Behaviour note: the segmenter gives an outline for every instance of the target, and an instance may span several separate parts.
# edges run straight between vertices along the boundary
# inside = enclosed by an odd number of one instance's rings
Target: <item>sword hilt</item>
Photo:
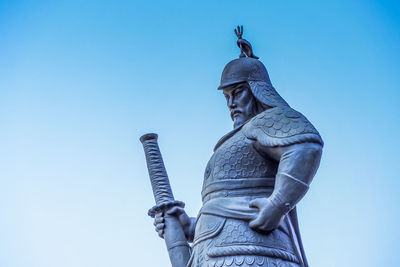
[[[157,141],[157,134],[151,133],[142,136],[140,139],[143,145],[146,157],[147,165],[156,204],[148,213],[151,217],[155,217],[155,214],[160,212],[164,213],[174,206],[179,206],[184,207],[184,203],[180,201],[175,200],[171,189],[168,177],[162,158]],[[168,251],[172,267],[186,267],[190,257],[190,247],[185,236],[182,226],[177,217],[166,214],[164,214],[165,222],[164,238]]]
[[[169,202],[174,201],[174,197],[171,189],[168,177],[157,141],[158,135],[154,133],[150,133],[142,136],[140,139],[143,145],[145,153],[147,165],[156,204],[160,204]]]
[[[149,216],[154,217],[156,213],[163,212],[169,209],[174,206],[179,206],[184,207],[184,203],[180,201],[176,201],[174,198],[169,181],[157,140],[158,139],[158,135],[154,133],[148,133],[139,138],[141,142],[142,142],[146,158],[147,165],[156,205],[148,211]]]

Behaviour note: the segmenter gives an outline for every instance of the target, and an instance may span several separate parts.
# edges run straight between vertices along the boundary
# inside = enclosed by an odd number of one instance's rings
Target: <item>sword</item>
[[[175,200],[171,189],[168,177],[157,141],[158,135],[154,133],[148,133],[139,138],[142,143],[146,158],[147,165],[151,183],[156,205],[149,210],[148,215],[154,218],[156,214],[163,213],[165,221],[164,238],[168,250],[170,261],[173,267],[186,267],[190,257],[190,247],[188,243],[183,230],[179,221],[176,216],[165,214],[168,210],[175,206],[179,206],[183,208],[185,204],[183,202]]]

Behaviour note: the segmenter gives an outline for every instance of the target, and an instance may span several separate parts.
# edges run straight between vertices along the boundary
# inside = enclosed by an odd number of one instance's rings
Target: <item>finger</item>
[[[263,223],[263,222],[260,217],[257,218],[249,222],[250,229],[251,228],[259,228]]]
[[[157,224],[155,228],[157,232],[158,231],[163,230],[165,228],[165,224],[163,223],[159,223],[161,224]]]
[[[157,217],[156,219],[155,217],[153,224],[154,226],[160,223],[164,222],[164,217]]]
[[[272,231],[274,228],[275,227],[273,227],[268,223],[266,223],[258,227],[259,229],[263,231],[268,232]]]

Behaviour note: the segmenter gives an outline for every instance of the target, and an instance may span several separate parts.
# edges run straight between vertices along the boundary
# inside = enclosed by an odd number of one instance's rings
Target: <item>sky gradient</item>
[[[321,165],[308,193],[298,206],[300,228],[310,267],[361,266],[400,266],[399,242],[400,164],[398,139],[400,130],[400,5],[399,1],[345,0],[327,1],[93,1],[0,1],[0,267],[89,267],[168,266],[169,262],[165,246],[154,231],[151,218],[145,215],[154,202],[139,136],[156,131],[175,197],[186,202],[188,215],[196,216],[201,204],[200,193],[205,166],[218,139],[233,128],[224,98],[217,88],[224,64],[240,55],[233,30],[236,25],[244,24],[244,37],[252,43],[255,53],[266,66],[276,89],[293,108],[303,113],[320,132],[325,144]]]

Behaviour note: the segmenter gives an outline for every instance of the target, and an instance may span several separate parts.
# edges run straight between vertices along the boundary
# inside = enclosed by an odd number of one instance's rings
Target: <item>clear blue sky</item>
[[[274,85],[291,106],[305,114],[320,132],[326,144],[321,165],[309,192],[299,205],[300,226],[309,261],[312,267],[361,266],[400,266],[399,242],[400,162],[398,138],[400,130],[400,3],[396,1],[341,0],[329,1],[87,1],[0,1],[0,267],[56,267],[165,266],[169,264],[165,247],[154,231],[152,221],[145,213],[154,203],[139,137],[150,130],[157,133],[176,198],[186,202],[188,214],[195,216],[201,204],[200,193],[204,169],[216,141],[232,127],[224,99],[216,89],[224,65],[239,55],[233,30],[238,23],[245,26],[244,37],[252,42],[255,52],[267,67]]]

